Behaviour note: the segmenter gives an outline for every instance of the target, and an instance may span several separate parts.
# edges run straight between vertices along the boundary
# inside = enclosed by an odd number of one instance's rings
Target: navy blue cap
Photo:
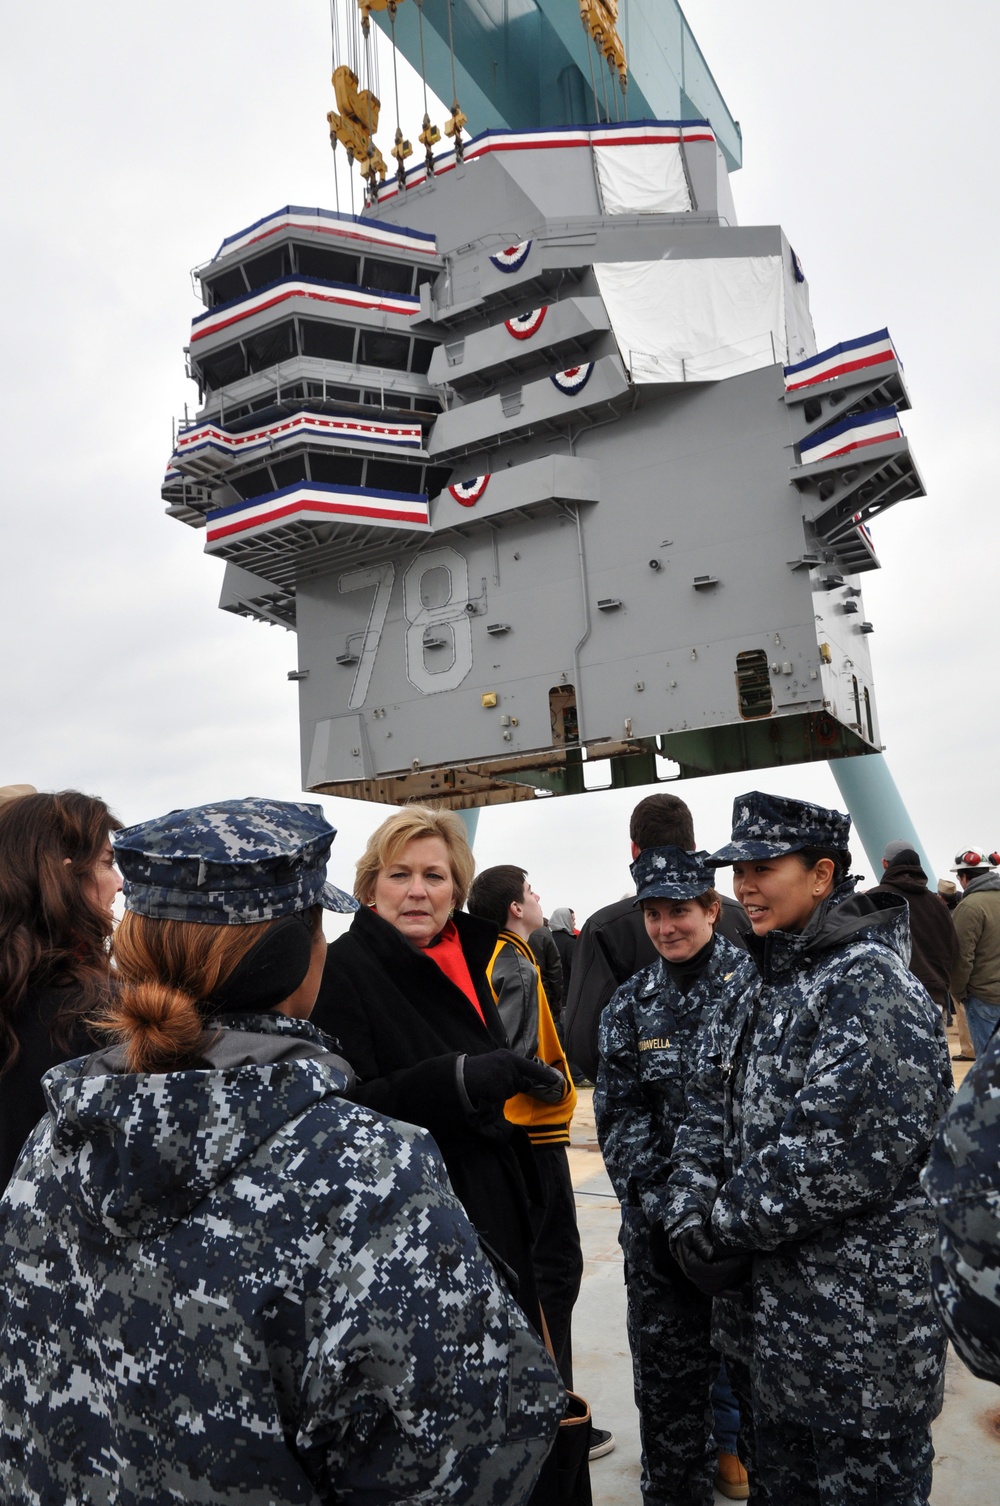
[[[781,856],[808,848],[821,848],[839,851],[848,849],[851,820],[849,815],[806,802],[753,791],[734,800],[732,841],[712,855],[709,861],[718,866],[744,861]]]
[[[707,863],[708,855],[705,851],[690,852],[670,845],[643,849],[630,868],[637,892],[636,904],[645,899],[664,898],[675,900],[693,899],[703,894],[714,886],[714,872]]]
[[[182,810],[112,833],[115,860],[122,874],[125,908],[150,917],[216,925],[251,924],[301,912],[316,906],[341,913],[358,909],[357,901],[325,880],[327,861],[335,834],[318,805],[249,798]]]

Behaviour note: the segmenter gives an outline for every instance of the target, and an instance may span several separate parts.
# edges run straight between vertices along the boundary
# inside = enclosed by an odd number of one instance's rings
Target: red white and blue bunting
[[[452,497],[461,505],[467,507],[473,507],[483,495],[486,489],[490,478],[489,474],[485,474],[462,481],[448,486],[448,490]]]
[[[834,459],[867,447],[888,442],[902,437],[902,430],[894,405],[847,418],[803,440],[799,445],[800,463],[804,466]]]
[[[426,495],[317,483],[299,483],[271,493],[207,513],[206,548],[237,542],[241,536],[252,537],[295,522],[331,522],[364,523],[385,527],[405,525],[418,528],[429,528],[429,509]]]
[[[229,302],[196,317],[192,322],[192,343],[289,300],[300,299],[323,304],[339,305],[368,312],[379,312],[411,317],[419,312],[419,299],[415,296],[363,289],[353,286],[306,278],[286,278],[278,281],[259,291]]]
[[[525,263],[532,247],[532,241],[528,239],[506,249],[497,254],[490,256],[490,260],[497,269],[505,273],[512,273],[518,271]]]
[[[487,154],[529,150],[576,149],[596,146],[675,145],[716,140],[710,124],[704,120],[686,121],[645,121],[638,124],[612,123],[582,127],[554,127],[523,131],[492,127],[469,140],[462,155],[467,164]],[[457,166],[454,151],[448,151],[437,157],[434,164],[435,175],[439,177]],[[406,188],[415,187],[426,181],[426,166],[421,164],[406,172]],[[385,202],[400,194],[398,182],[392,177],[378,190],[378,202]]]
[[[328,443],[358,448],[372,446],[419,450],[423,441],[420,424],[389,424],[376,421],[331,417],[306,411],[267,426],[245,433],[234,434],[209,422],[181,432],[178,436],[171,463],[183,466],[185,457],[210,448],[232,459],[296,441],[320,439]]]
[[[194,274],[201,277],[216,261],[283,232],[305,231],[311,234],[322,234],[342,240],[359,242],[394,250],[413,252],[427,256],[437,256],[436,239],[432,234],[329,210],[287,206],[259,220],[252,225],[226,238],[210,262]]]
[[[580,392],[585,386],[594,368],[594,362],[590,362],[583,365],[574,366],[557,373],[551,374],[551,380],[558,390],[567,395],[574,395]]]
[[[884,329],[831,347],[803,361],[784,368],[785,389],[789,392],[831,381],[856,371],[863,370],[898,361],[888,330]]]
[[[513,337],[520,340],[526,340],[532,337],[542,325],[547,311],[547,306],[543,306],[504,321],[504,326]]]

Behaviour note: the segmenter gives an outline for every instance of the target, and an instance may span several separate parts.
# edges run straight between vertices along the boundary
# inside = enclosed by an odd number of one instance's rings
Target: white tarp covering
[[[679,144],[655,143],[641,145],[593,146],[605,212],[611,214],[684,213],[690,211],[692,207]]]
[[[776,255],[764,257],[695,259],[599,264],[593,269],[624,361],[635,383],[718,380],[787,360],[782,257]]]
[[[792,365],[817,353],[817,344],[809,304],[808,283],[804,280],[798,281],[795,276],[795,264],[789,249],[786,260],[785,318],[787,337],[787,364]]]
[[[729,173],[723,153],[717,148],[716,158],[717,207],[720,223],[733,227],[737,226],[738,222]]]

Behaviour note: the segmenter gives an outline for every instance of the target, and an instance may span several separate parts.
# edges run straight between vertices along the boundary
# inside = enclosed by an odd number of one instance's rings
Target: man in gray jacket
[[[964,1003],[976,1057],[981,1057],[1000,1020],[1000,877],[995,870],[1000,863],[1000,853],[974,847],[958,852],[953,870],[964,893],[954,912],[954,920],[959,942],[959,956],[951,979],[951,992]]]

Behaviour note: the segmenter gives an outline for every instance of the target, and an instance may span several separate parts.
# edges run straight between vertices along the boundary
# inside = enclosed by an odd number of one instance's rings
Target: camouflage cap
[[[116,862],[122,874],[126,909],[151,917],[216,925],[251,924],[307,910],[318,905],[338,913],[356,910],[357,901],[325,881],[327,860],[335,834],[318,805],[246,797],[172,812],[162,817],[111,833]]]
[[[646,899],[663,898],[674,900],[694,899],[714,886],[714,871],[705,863],[709,855],[704,851],[689,852],[682,848],[671,846],[660,846],[643,849],[630,868],[637,892],[636,905]]]
[[[801,801],[753,791],[734,800],[732,841],[712,855],[708,862],[718,866],[749,860],[781,856],[808,848],[821,848],[839,851],[848,849],[851,817],[841,812]]]

